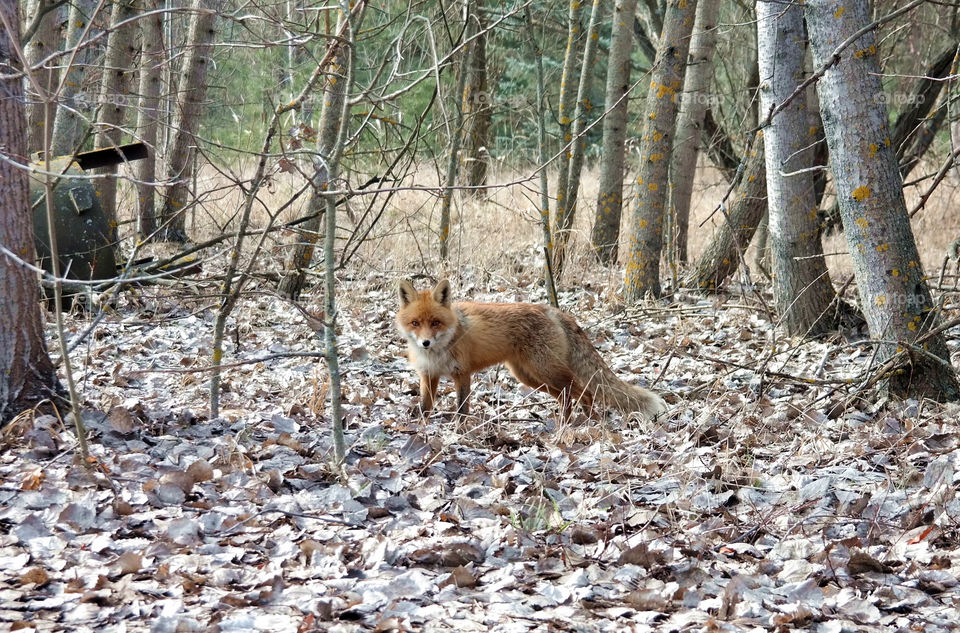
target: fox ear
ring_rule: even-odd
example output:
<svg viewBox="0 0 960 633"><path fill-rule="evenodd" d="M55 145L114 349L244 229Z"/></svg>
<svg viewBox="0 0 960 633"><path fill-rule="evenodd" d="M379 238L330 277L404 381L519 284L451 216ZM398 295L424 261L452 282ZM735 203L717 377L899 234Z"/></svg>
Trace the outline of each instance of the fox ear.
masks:
<svg viewBox="0 0 960 633"><path fill-rule="evenodd" d="M439 303L445 306L450 306L450 298L451 292L449 280L445 279L438 283L432 292L432 298Z"/></svg>
<svg viewBox="0 0 960 633"><path fill-rule="evenodd" d="M401 307L404 307L416 300L418 294L414 286L409 280L403 279L398 284L398 294Z"/></svg>

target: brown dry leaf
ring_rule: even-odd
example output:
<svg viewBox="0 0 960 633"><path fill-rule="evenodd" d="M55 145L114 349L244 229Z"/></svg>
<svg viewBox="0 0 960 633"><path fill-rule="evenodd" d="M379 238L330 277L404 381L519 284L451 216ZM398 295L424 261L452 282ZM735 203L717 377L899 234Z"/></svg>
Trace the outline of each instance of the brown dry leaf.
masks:
<svg viewBox="0 0 960 633"><path fill-rule="evenodd" d="M186 472L192 479L195 483L199 483L211 480L213 479L214 473L212 466L206 461L201 459L193 462L187 468Z"/></svg>
<svg viewBox="0 0 960 633"><path fill-rule="evenodd" d="M627 604L639 611L656 611L661 612L666 611L669 605L669 601L660 591L652 589L643 589L641 590L635 590L626 595L624 599Z"/></svg>
<svg viewBox="0 0 960 633"><path fill-rule="evenodd" d="M450 567L462 566L471 563L482 563L485 557L483 551L476 546L468 543L455 543L444 548L440 555L440 561L443 566Z"/></svg>
<svg viewBox="0 0 960 633"><path fill-rule="evenodd" d="M138 572L142 567L142 559L143 557L141 553L127 551L120 555L115 563L121 575Z"/></svg>
<svg viewBox="0 0 960 633"><path fill-rule="evenodd" d="M583 545L593 544L598 542L600 538L597 530L593 528L585 526L574 526L570 532L570 538L573 543Z"/></svg>
<svg viewBox="0 0 960 633"><path fill-rule="evenodd" d="M186 494L190 493L195 483L194 479L187 471L169 471L160 476L159 483L162 485L171 485L181 489Z"/></svg>
<svg viewBox="0 0 960 633"><path fill-rule="evenodd" d="M46 571L40 567L36 567L29 570L20 576L20 584L22 585L33 584L39 587L48 583L50 579Z"/></svg>
<svg viewBox="0 0 960 633"><path fill-rule="evenodd" d="M631 564L650 569L664 563L663 555L659 552L651 552L645 543L641 543L623 552L618 559L618 564L622 565Z"/></svg>
<svg viewBox="0 0 960 633"><path fill-rule="evenodd" d="M276 438L276 443L282 446L289 448L299 454L304 454L306 451L305 447L291 436L289 432L283 432Z"/></svg>
<svg viewBox="0 0 960 633"><path fill-rule="evenodd" d="M136 419L130 410L122 406L115 406L108 412L107 419L113 429L119 433L125 435L131 433L136 427Z"/></svg>
<svg viewBox="0 0 960 633"><path fill-rule="evenodd" d="M874 558L861 550L853 550L847 565L847 569L850 574L854 576L870 572L885 573L892 573L892 567Z"/></svg>
<svg viewBox="0 0 960 633"><path fill-rule="evenodd" d="M465 567L459 566L451 570L450 575L438 584L440 588L451 584L457 587L464 588L470 588L474 587L478 584L478 580L474 573Z"/></svg>
<svg viewBox="0 0 960 633"><path fill-rule="evenodd" d="M42 470L37 469L26 472L21 480L20 490L29 491L38 490L42 484L45 478L45 476Z"/></svg>
<svg viewBox="0 0 960 633"><path fill-rule="evenodd" d="M395 631L404 631L401 620L395 616L391 616L379 620L373 629L373 633L391 633Z"/></svg>

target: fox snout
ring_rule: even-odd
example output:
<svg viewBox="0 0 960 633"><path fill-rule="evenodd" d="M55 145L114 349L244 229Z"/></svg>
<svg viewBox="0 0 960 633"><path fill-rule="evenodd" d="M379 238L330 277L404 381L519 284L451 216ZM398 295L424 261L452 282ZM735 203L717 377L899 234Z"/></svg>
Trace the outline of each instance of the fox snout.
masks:
<svg viewBox="0 0 960 633"><path fill-rule="evenodd" d="M432 343L432 339L428 338L424 339L421 339L419 342L420 346L426 349L430 347Z"/></svg>

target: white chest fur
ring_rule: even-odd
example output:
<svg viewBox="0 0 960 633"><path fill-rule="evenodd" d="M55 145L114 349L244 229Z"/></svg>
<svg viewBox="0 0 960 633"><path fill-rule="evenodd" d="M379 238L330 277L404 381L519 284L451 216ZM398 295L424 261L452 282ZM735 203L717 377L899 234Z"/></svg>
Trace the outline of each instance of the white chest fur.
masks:
<svg viewBox="0 0 960 633"><path fill-rule="evenodd" d="M432 376L451 376L459 373L459 365L449 350L441 348L429 349L423 349L409 344L409 355L411 363L416 370L420 373Z"/></svg>

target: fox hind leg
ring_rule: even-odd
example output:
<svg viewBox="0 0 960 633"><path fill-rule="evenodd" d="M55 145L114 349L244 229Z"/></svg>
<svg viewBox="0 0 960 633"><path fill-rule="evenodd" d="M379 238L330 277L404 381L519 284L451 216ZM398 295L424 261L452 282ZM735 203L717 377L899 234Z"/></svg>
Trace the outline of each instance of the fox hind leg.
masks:
<svg viewBox="0 0 960 633"><path fill-rule="evenodd" d="M519 381L531 387L548 393L560 402L562 419L569 419L573 403L578 402L588 410L592 408L593 396L591 392L578 382L571 372L564 367L554 364L550 364L543 367L534 367L530 365L507 362L506 366Z"/></svg>

